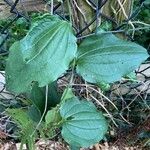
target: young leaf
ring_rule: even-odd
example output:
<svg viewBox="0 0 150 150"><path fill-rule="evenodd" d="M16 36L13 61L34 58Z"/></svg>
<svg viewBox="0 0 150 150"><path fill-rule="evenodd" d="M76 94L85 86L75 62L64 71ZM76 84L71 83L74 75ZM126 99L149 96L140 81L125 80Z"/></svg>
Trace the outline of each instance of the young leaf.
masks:
<svg viewBox="0 0 150 150"><path fill-rule="evenodd" d="M7 109L6 111L7 115L11 116L20 127L23 128L27 126L27 124L32 123L32 121L28 114L26 110L20 108L18 109Z"/></svg>
<svg viewBox="0 0 150 150"><path fill-rule="evenodd" d="M96 108L93 103L85 101L80 101L75 97L69 99L64 103L63 103L60 109L60 113L64 121L62 128L62 132L61 132L64 139L71 145L73 145L77 147L87 147L96 143L103 139L105 132L106 134L107 128L107 124L105 119L101 112L98 112Z"/></svg>
<svg viewBox="0 0 150 150"><path fill-rule="evenodd" d="M55 16L44 15L41 19L34 22L30 30L26 36L22 40L17 42L12 45L7 63L6 70L6 79L8 90L18 93L24 92L31 88L32 81L37 81L40 87L42 87L54 81L63 73L68 69L70 62L74 59L77 48L76 43L76 38L73 33L71 25L67 22L62 20Z"/></svg>
<svg viewBox="0 0 150 150"><path fill-rule="evenodd" d="M64 101L73 97L74 97L74 95L72 91L72 89L67 87L64 91L61 98L61 102L65 102Z"/></svg>
<svg viewBox="0 0 150 150"><path fill-rule="evenodd" d="M103 34L99 33L99 34L92 36L91 36L87 38L79 45L77 65L77 72L87 81L93 83L99 83L97 84L104 83L111 83L121 79L121 77L126 75L128 74L137 68L148 56L146 50L142 47L134 43L121 40L116 37L112 34Z"/></svg>
<svg viewBox="0 0 150 150"><path fill-rule="evenodd" d="M45 117L45 121L48 126L49 123L49 125L54 122L55 122L56 113L55 109L51 109L53 110L49 110L46 115Z"/></svg>
<svg viewBox="0 0 150 150"><path fill-rule="evenodd" d="M98 85L101 89L102 91L106 91L110 90L111 86L108 84L104 82L99 83Z"/></svg>
<svg viewBox="0 0 150 150"><path fill-rule="evenodd" d="M61 117L58 110L56 109L58 108L54 108L50 110L49 110L46 115L45 118L46 125L50 125L49 126L53 124L56 124L61 121Z"/></svg>
<svg viewBox="0 0 150 150"><path fill-rule="evenodd" d="M43 126L41 135L43 135L43 137L47 137L52 138L55 134L56 136L56 128L60 127L59 124L60 123L62 118L61 117L59 112L59 108L57 107L55 107L48 111L45 117L45 121L44 126Z"/></svg>
<svg viewBox="0 0 150 150"><path fill-rule="evenodd" d="M21 144L20 149L22 149L23 144L27 144L28 145L30 150L34 150L35 149L35 145L34 143L37 136L37 132L35 132L35 133L32 137L31 135L34 131L35 129L35 125L33 121L29 116L27 111L23 109L7 109L6 113L10 116L11 116L14 121L15 121L18 126L20 130L20 134Z"/></svg>
<svg viewBox="0 0 150 150"><path fill-rule="evenodd" d="M137 82L135 81L137 81L137 77L135 72L132 72L130 73L124 77L128 79L131 81Z"/></svg>

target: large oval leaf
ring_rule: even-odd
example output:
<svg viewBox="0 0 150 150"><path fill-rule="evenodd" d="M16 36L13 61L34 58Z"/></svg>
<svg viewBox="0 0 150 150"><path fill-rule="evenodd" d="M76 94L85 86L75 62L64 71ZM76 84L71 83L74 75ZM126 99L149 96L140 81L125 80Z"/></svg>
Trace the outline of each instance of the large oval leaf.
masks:
<svg viewBox="0 0 150 150"><path fill-rule="evenodd" d="M96 143L103 139L105 132L106 134L107 128L107 124L105 119L101 112L97 111L96 107L93 104L93 103L85 101L80 101L75 97L68 99L61 107L60 109L60 113L63 119L65 120L62 127L62 135L66 142L67 142L71 145L73 145L79 147L87 147Z"/></svg>
<svg viewBox="0 0 150 150"><path fill-rule="evenodd" d="M19 93L27 91L31 86L32 81L38 81L40 88L54 81L63 73L68 69L69 64L75 56L77 48L76 43L76 38L73 33L71 25L67 22L60 19L56 16L45 15L42 17L36 21L35 21L27 35L22 40L17 42L12 45L7 63L6 70L6 76L7 86L9 90Z"/></svg>
<svg viewBox="0 0 150 150"><path fill-rule="evenodd" d="M134 43L121 40L116 37L112 34L100 34L100 33L97 35L91 36L87 38L79 45L78 56L77 67L77 71L83 78L89 82L96 83L111 83L121 79L121 77L126 75L128 74L137 68L148 56L146 50L142 47Z"/></svg>

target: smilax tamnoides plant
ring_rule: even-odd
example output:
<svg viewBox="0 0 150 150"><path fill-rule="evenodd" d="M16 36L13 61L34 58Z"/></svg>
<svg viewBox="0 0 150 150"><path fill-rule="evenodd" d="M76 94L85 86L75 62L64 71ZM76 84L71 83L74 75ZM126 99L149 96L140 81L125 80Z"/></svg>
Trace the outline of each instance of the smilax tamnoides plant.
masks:
<svg viewBox="0 0 150 150"><path fill-rule="evenodd" d="M108 127L106 120L102 113L98 111L93 103L85 100L79 100L71 91L70 84L65 90L62 96L56 93L56 80L70 68L73 74L75 72L86 81L98 85L110 83L120 80L122 76L126 76L137 68L143 61L147 59L148 55L144 48L134 43L119 39L111 33L106 33L102 30L98 29L97 33L78 41L74 33L74 31L70 22L64 20L55 15L44 14L43 16L37 18L33 21L30 29L26 36L21 40L16 42L11 46L6 68L6 81L8 90L17 94L24 93L30 93L29 96L32 101L32 105L28 110L18 109L9 109L8 112L18 123L22 129L21 136L22 143L28 143L30 149L34 149L34 141L38 133L36 132L39 130L41 136L52 137L56 128L61 128L61 134L65 141L72 146L79 147L87 147L98 142L103 139ZM53 107L49 106L53 103Z"/></svg>

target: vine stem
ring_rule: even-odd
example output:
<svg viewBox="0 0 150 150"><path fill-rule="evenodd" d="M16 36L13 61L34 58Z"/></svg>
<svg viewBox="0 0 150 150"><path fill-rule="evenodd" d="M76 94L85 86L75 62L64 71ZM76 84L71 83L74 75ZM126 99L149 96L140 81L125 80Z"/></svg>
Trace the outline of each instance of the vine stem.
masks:
<svg viewBox="0 0 150 150"><path fill-rule="evenodd" d="M35 129L31 135L31 138L35 133L36 131L39 127L45 115L47 110L48 100L48 84L46 87L45 96L46 96L45 100L45 104L44 111L39 122L38 123Z"/></svg>

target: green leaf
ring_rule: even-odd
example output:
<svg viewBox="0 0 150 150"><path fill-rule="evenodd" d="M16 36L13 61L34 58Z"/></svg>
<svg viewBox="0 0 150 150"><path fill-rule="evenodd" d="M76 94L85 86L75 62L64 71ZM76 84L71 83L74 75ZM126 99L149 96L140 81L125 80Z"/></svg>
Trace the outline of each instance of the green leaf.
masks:
<svg viewBox="0 0 150 150"><path fill-rule="evenodd" d="M101 112L97 111L97 110L93 103L85 101L80 101L75 97L70 99L69 99L64 103L62 105L60 109L60 113L64 121L63 123L62 130L62 135L66 142L67 142L71 145L73 145L77 147L87 147L96 143L103 139L105 132L106 134L107 128L107 124L105 119Z"/></svg>
<svg viewBox="0 0 150 150"><path fill-rule="evenodd" d="M28 114L31 119L36 122L39 122L41 118L41 113L38 108L34 105L33 105L29 107L28 110Z"/></svg>
<svg viewBox="0 0 150 150"><path fill-rule="evenodd" d="M135 82L136 81L137 81L136 73L134 72L133 72L129 73L129 74L125 76L125 78L130 79L130 80Z"/></svg>
<svg viewBox="0 0 150 150"><path fill-rule="evenodd" d="M36 106L37 108L41 113L42 114L44 110L45 104L45 87L38 87L38 84L36 83L34 83L32 87L32 90L26 94L28 94L28 96L27 97L31 100L32 104Z"/></svg>
<svg viewBox="0 0 150 150"><path fill-rule="evenodd" d="M32 87L32 90L27 93L27 96L30 100L31 98L32 103L36 106L41 113L42 115L43 113L45 108L46 92L45 94L46 88L44 87L38 87L38 84L36 83L34 83ZM57 81L55 81L51 83L48 86L48 97L47 106L48 104L47 108L50 109L50 107L54 107L59 103L61 99L61 95L57 90Z"/></svg>
<svg viewBox="0 0 150 150"><path fill-rule="evenodd" d="M7 115L11 116L12 118L18 126L20 130L20 134L21 144L20 149L22 149L23 144L27 144L29 147L29 149L34 150L35 145L34 143L37 136L37 132L35 132L35 133L32 137L31 135L34 131L36 126L35 125L33 121L29 116L27 111L23 109L7 109L6 111Z"/></svg>
<svg viewBox="0 0 150 150"><path fill-rule="evenodd" d="M56 124L61 121L61 117L57 107L55 108L54 108L48 111L45 117L45 120L47 125L55 123Z"/></svg>
<svg viewBox="0 0 150 150"><path fill-rule="evenodd" d="M55 134L56 136L56 128L60 127L59 123L60 123L62 119L59 112L59 108L57 107L54 108L48 111L45 117L45 123L43 128L43 132L42 134L47 137L52 138Z"/></svg>
<svg viewBox="0 0 150 150"><path fill-rule="evenodd" d="M32 121L27 112L28 111L23 109L19 108L21 109L7 109L6 111L7 115L11 116L15 121L21 128L26 127L29 123L33 122Z"/></svg>
<svg viewBox="0 0 150 150"><path fill-rule="evenodd" d="M49 110L46 115L45 118L45 120L47 125L52 123L55 122L56 114L57 113L55 109L51 109L53 110Z"/></svg>
<svg viewBox="0 0 150 150"><path fill-rule="evenodd" d="M66 100L70 98L74 97L74 95L71 88L67 87L64 91L62 95L61 100L62 103Z"/></svg>
<svg viewBox="0 0 150 150"><path fill-rule="evenodd" d="M150 1L149 0L145 0L144 3L144 4L149 5L150 5Z"/></svg>
<svg viewBox="0 0 150 150"><path fill-rule="evenodd" d="M22 40L17 42L12 45L7 63L6 70L6 76L7 88L11 91L18 93L24 92L30 89L33 81L37 81L40 87L42 87L54 81L63 73L68 69L70 62L74 59L77 48L76 42L76 38L73 33L71 25L67 22L62 20L55 16L44 15L41 19L34 22L31 28L26 36Z"/></svg>
<svg viewBox="0 0 150 150"><path fill-rule="evenodd" d="M72 145L69 145L70 150L80 150L80 147Z"/></svg>
<svg viewBox="0 0 150 150"><path fill-rule="evenodd" d="M142 47L134 43L121 40L116 37L112 34L108 34L100 33L99 34L91 36L82 41L82 42L79 46L79 48L77 58L77 72L87 81L93 83L99 83L97 84L104 83L111 83L120 80L122 76L124 76L128 74L137 68L148 56L146 50Z"/></svg>
<svg viewBox="0 0 150 150"><path fill-rule="evenodd" d="M111 86L108 84L104 82L99 83L98 85L101 89L102 91L106 91L110 90Z"/></svg>

